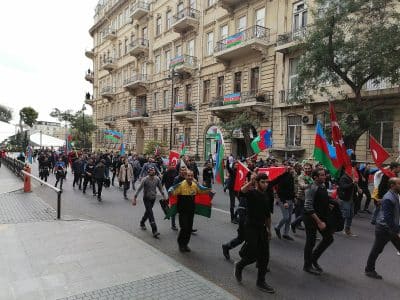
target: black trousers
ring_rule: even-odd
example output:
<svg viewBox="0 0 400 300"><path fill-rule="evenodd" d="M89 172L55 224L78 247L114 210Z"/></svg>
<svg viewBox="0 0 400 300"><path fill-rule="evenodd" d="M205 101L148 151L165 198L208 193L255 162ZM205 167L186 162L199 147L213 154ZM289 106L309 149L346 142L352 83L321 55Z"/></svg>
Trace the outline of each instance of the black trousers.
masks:
<svg viewBox="0 0 400 300"><path fill-rule="evenodd" d="M226 246L230 249L232 249L238 246L244 242L245 238L245 217L239 214L239 222L237 232L237 236L227 243L224 245Z"/></svg>
<svg viewBox="0 0 400 300"><path fill-rule="evenodd" d="M97 197L100 198L101 196L103 186L104 180L103 178L96 178L97 186L98 186Z"/></svg>
<svg viewBox="0 0 400 300"><path fill-rule="evenodd" d="M124 184L124 191L123 189L124 197L128 196L127 195L127 191L129 190L130 186L130 181L125 181Z"/></svg>
<svg viewBox="0 0 400 300"><path fill-rule="evenodd" d="M94 180L91 176L89 177L90 176L85 176L83 183L83 192L85 192L88 184L89 182L92 186L92 190L94 195L96 192L95 187Z"/></svg>
<svg viewBox="0 0 400 300"><path fill-rule="evenodd" d="M306 241L304 251L304 267L308 268L312 266L312 262L317 262L320 257L327 248L332 244L334 240L331 232L328 227L324 231L319 230L314 220L311 216L306 215L302 218L305 225L306 237ZM317 229L322 236L322 239L315 249L314 249L316 242L316 235Z"/></svg>
<svg viewBox="0 0 400 300"><path fill-rule="evenodd" d="M303 220L304 210L304 201L300 201L298 200L295 206L294 212L296 217L294 221L291 224L296 227L300 225Z"/></svg>
<svg viewBox="0 0 400 300"><path fill-rule="evenodd" d="M357 208L359 211L361 208L361 204L364 193L366 196L366 201L364 206L364 210L368 209L369 205L371 201L371 196L370 192L368 188L362 188L362 194L361 192L358 196L359 199L358 200L359 206ZM355 210L356 212L356 208L355 206Z"/></svg>
<svg viewBox="0 0 400 300"><path fill-rule="evenodd" d="M375 267L376 261L378 257L382 252L384 248L389 241L393 244L398 251L400 251L400 239L398 235L394 233L389 232L388 230L378 225L377 224L375 231L375 240L370 253L367 261L367 265L365 269L365 271L369 272L370 271L375 271Z"/></svg>
<svg viewBox="0 0 400 300"><path fill-rule="evenodd" d="M73 187L74 187L76 183L79 187L79 189L81 188L82 180L82 175L79 173L74 173Z"/></svg>
<svg viewBox="0 0 400 300"><path fill-rule="evenodd" d="M177 242L178 240L178 245L181 247L187 246L190 240L191 235L192 231L194 216L194 208L192 209L187 209L179 211L179 222L180 230L179 232Z"/></svg>
<svg viewBox="0 0 400 300"><path fill-rule="evenodd" d="M111 181L112 186L114 186L114 182L116 175L116 171L111 172L113 173Z"/></svg>
<svg viewBox="0 0 400 300"><path fill-rule="evenodd" d="M157 228L153 212L153 207L156 199L150 199L144 198L143 201L145 208L145 212L141 220L141 226L142 224L143 226L148 219L153 233L157 232Z"/></svg>
<svg viewBox="0 0 400 300"><path fill-rule="evenodd" d="M234 212L235 206L236 193L235 192L232 187L232 189L229 189L230 206L230 211L231 221L234 220L235 216Z"/></svg>

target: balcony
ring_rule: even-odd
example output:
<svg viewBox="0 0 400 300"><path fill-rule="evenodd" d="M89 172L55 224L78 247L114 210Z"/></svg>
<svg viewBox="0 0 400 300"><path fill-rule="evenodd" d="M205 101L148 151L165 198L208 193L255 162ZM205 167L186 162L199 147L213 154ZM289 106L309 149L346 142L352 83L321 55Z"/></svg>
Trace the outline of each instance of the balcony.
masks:
<svg viewBox="0 0 400 300"><path fill-rule="evenodd" d="M149 42L147 39L141 38L137 38L139 39L135 39L132 43L129 44L128 49L129 54L136 57L137 58L143 56L148 56L149 48Z"/></svg>
<svg viewBox="0 0 400 300"><path fill-rule="evenodd" d="M307 27L302 27L300 28L284 34L278 35L277 40L277 45L275 49L278 53L279 52L286 54L289 53L290 49L297 45L300 40L304 38L307 32Z"/></svg>
<svg viewBox="0 0 400 300"><path fill-rule="evenodd" d="M286 90L280 90L279 93L279 105L298 105L302 104L300 100L297 98L295 89L288 89Z"/></svg>
<svg viewBox="0 0 400 300"><path fill-rule="evenodd" d="M197 58L193 56L185 55L181 55L171 59L170 64L170 69L172 69L177 73L182 75L186 74L193 75L197 68Z"/></svg>
<svg viewBox="0 0 400 300"><path fill-rule="evenodd" d="M362 91L362 96L366 98L386 98L390 97L397 96L400 94L400 87L398 84L396 85L391 84L389 80L385 79L380 79L382 80L377 79L379 80L369 80L363 87Z"/></svg>
<svg viewBox="0 0 400 300"><path fill-rule="evenodd" d="M116 88L111 86L105 86L107 87L103 87L101 91L101 96L109 101L114 99L116 95Z"/></svg>
<svg viewBox="0 0 400 300"><path fill-rule="evenodd" d="M93 59L94 57L94 51L92 50L85 50L85 56L90 59Z"/></svg>
<svg viewBox="0 0 400 300"><path fill-rule="evenodd" d="M86 93L85 98L85 104L87 104L93 107L94 105L94 99L92 95L89 94L91 93Z"/></svg>
<svg viewBox="0 0 400 300"><path fill-rule="evenodd" d="M130 11L130 15L134 20L138 20L148 14L150 10L150 4L145 1L138 1L131 7Z"/></svg>
<svg viewBox="0 0 400 300"><path fill-rule="evenodd" d="M116 122L116 117L114 116L106 116L104 119L104 124L109 126L111 127L115 126Z"/></svg>
<svg viewBox="0 0 400 300"><path fill-rule="evenodd" d="M241 1L242 0L218 0L218 4L223 8L231 12L238 6L240 5Z"/></svg>
<svg viewBox="0 0 400 300"><path fill-rule="evenodd" d="M129 78L125 79L124 81L123 88L131 92L135 92L137 90L141 88L147 91L148 85L150 81L149 76L145 74L135 74Z"/></svg>
<svg viewBox="0 0 400 300"><path fill-rule="evenodd" d="M136 122L148 122L150 118L147 112L143 109L132 109L127 115L127 121L133 124Z"/></svg>
<svg viewBox="0 0 400 300"><path fill-rule="evenodd" d="M253 111L260 113L267 113L271 106L273 98L273 93L269 91L253 90L255 91L248 91L228 94L224 96L214 98L209 104L209 111L214 115L218 117L223 118L232 113L238 112L242 112L246 110Z"/></svg>
<svg viewBox="0 0 400 300"><path fill-rule="evenodd" d="M214 56L217 60L224 61L230 61L235 59L239 59L256 53L260 53L265 56L267 55L267 48L270 44L270 29L261 26L255 25L237 33L217 42L217 44L214 50Z"/></svg>
<svg viewBox="0 0 400 300"><path fill-rule="evenodd" d="M93 83L94 79L94 73L92 71L88 70L85 75L85 80L86 80L91 83Z"/></svg>
<svg viewBox="0 0 400 300"><path fill-rule="evenodd" d="M173 115L176 119L181 121L188 120L194 120L196 116L196 112L194 107L193 104L187 103L177 102L179 103L175 103L173 111Z"/></svg>
<svg viewBox="0 0 400 300"><path fill-rule="evenodd" d="M109 28L105 29L102 33L102 36L103 40L109 40L111 41L116 39L117 37L116 30L114 29Z"/></svg>
<svg viewBox="0 0 400 300"><path fill-rule="evenodd" d="M189 7L183 9L173 16L174 23L172 25L173 31L174 31L181 34L187 33L185 32L192 30L197 30L199 23L200 12L197 10Z"/></svg>
<svg viewBox="0 0 400 300"><path fill-rule="evenodd" d="M102 69L106 70L110 72L111 72L117 68L116 59L109 57L110 58L105 58L102 64Z"/></svg>

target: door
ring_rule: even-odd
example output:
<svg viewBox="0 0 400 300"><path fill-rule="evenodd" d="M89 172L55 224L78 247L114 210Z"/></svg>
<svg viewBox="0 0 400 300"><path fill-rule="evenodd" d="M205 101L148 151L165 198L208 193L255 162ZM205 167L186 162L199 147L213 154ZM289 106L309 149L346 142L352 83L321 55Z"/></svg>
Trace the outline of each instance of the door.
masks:
<svg viewBox="0 0 400 300"><path fill-rule="evenodd" d="M143 154L144 146L144 129L141 127L137 127L136 132L136 150L137 154Z"/></svg>

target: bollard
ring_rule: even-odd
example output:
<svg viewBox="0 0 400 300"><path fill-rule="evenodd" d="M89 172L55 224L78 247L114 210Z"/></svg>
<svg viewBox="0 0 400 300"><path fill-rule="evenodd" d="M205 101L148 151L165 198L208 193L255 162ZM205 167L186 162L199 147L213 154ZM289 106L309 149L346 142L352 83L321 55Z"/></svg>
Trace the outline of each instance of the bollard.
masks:
<svg viewBox="0 0 400 300"><path fill-rule="evenodd" d="M31 192L31 180L30 176L26 175L24 175L24 192ZM25 164L24 171L28 173L31 173L31 169L29 165L30 164Z"/></svg>

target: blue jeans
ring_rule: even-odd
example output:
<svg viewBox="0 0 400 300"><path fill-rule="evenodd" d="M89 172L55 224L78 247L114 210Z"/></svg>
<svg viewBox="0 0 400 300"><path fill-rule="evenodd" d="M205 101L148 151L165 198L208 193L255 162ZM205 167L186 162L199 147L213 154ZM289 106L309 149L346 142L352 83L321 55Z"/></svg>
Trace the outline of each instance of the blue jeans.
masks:
<svg viewBox="0 0 400 300"><path fill-rule="evenodd" d="M286 200L286 203L289 205L288 208L286 208L284 207L284 203L280 202L279 205L281 209L282 214L282 218L275 228L279 230L280 230L283 225L284 225L284 235L288 235L289 233L290 226L292 213L293 213L293 201L291 200Z"/></svg>
<svg viewBox="0 0 400 300"><path fill-rule="evenodd" d="M345 201L341 200L341 209L343 217L345 220L345 229L350 229L352 223L352 219L354 214L354 202L352 201Z"/></svg>

